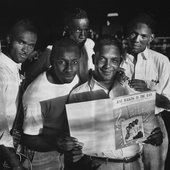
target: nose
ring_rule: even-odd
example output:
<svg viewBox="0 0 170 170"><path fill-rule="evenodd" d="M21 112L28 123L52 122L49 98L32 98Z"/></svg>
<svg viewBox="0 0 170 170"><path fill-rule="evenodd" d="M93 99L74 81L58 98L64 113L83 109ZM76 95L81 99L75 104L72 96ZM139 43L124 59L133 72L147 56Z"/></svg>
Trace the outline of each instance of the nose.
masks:
<svg viewBox="0 0 170 170"><path fill-rule="evenodd" d="M87 35L87 34L85 30L81 30L80 37L81 39L85 39Z"/></svg>
<svg viewBox="0 0 170 170"><path fill-rule="evenodd" d="M139 42L141 38L141 36L140 35L136 35L134 39L135 39L136 42Z"/></svg>
<svg viewBox="0 0 170 170"><path fill-rule="evenodd" d="M106 68L110 68L111 65L109 60L106 60L104 66Z"/></svg>
<svg viewBox="0 0 170 170"><path fill-rule="evenodd" d="M67 72L71 72L72 70L72 64L70 62L66 64L65 71Z"/></svg>
<svg viewBox="0 0 170 170"><path fill-rule="evenodd" d="M22 49L26 54L29 50L29 45L25 44L24 44L22 48Z"/></svg>

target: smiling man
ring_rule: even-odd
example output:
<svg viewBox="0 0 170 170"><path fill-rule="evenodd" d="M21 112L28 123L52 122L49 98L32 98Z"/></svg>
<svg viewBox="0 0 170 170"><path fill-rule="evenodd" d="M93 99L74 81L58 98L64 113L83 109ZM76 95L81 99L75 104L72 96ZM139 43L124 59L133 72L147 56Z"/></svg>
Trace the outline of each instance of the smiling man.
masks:
<svg viewBox="0 0 170 170"><path fill-rule="evenodd" d="M156 102L155 115L157 119L164 134L163 144L158 147L148 144L144 145L144 161L145 169L154 170L164 170L165 164L168 148L168 137L166 128L161 114L163 114L166 110L170 111L170 63L168 57L160 53L149 48L150 44L154 38L155 30L155 20L151 16L146 13L141 13L131 20L128 25L127 30L127 54L124 61L120 64L125 70L125 74L129 77L130 81L130 86L137 91L142 92L150 90L156 90Z"/></svg>
<svg viewBox="0 0 170 170"><path fill-rule="evenodd" d="M109 38L104 38L98 39L95 43L94 49L95 53L93 56L93 63L95 67L91 77L88 81L81 85L76 88L70 93L68 103L72 103L110 98L111 99L115 99L116 97L136 93L134 90L129 87L127 81L123 82L120 82L122 74L120 74L121 69L119 66L121 61L122 49L120 42L116 39L107 37ZM108 158L96 157L85 155L76 165L75 163L71 169L69 164L68 167L69 170L76 170L76 168L83 170L89 170L93 169L100 170L143 170L140 161L140 155L142 147L139 143L135 143L125 148L118 149L113 152L112 158ZM154 144L160 145L162 142L162 133L159 127L157 130L156 128L150 133L154 135L150 137L153 145ZM105 112L102 113L105 114ZM87 113L88 115L88 110Z"/></svg>

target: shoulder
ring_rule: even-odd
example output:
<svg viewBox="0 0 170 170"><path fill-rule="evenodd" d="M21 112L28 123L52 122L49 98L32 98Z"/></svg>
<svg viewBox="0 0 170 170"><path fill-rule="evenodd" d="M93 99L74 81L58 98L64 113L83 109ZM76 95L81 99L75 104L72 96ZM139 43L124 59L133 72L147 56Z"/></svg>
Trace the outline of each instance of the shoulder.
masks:
<svg viewBox="0 0 170 170"><path fill-rule="evenodd" d="M87 91L89 88L88 82L86 82L82 84L77 86L78 87L74 88L70 94L82 93L83 92Z"/></svg>
<svg viewBox="0 0 170 170"><path fill-rule="evenodd" d="M34 100L36 99L39 93L41 93L41 90L43 90L43 86L42 86L44 82L45 78L44 80L44 76L46 75L46 72L41 73L31 84L29 84L23 96L23 101L27 101Z"/></svg>
<svg viewBox="0 0 170 170"><path fill-rule="evenodd" d="M153 60L160 62L169 62L169 58L163 54L154 50L150 49L148 49L148 53L150 57L152 57Z"/></svg>
<svg viewBox="0 0 170 170"><path fill-rule="evenodd" d="M85 44L86 47L90 47L93 48L95 44L93 40L89 38L87 38Z"/></svg>

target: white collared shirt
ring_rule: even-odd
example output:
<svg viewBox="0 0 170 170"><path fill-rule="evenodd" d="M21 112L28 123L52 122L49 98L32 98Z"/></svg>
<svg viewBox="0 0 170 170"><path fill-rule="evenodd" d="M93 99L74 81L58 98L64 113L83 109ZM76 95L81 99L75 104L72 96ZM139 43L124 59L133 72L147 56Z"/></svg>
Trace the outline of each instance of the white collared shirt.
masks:
<svg viewBox="0 0 170 170"><path fill-rule="evenodd" d="M20 83L21 81L19 73L19 69L21 65L16 63L11 59L1 52L0 55L0 101L0 117L2 117L0 120L6 121L0 124L0 135L2 135L0 139L0 145L2 144L8 147L13 147L13 141L12 137L9 133L9 132L11 129L16 115L18 103L18 95Z"/></svg>
<svg viewBox="0 0 170 170"><path fill-rule="evenodd" d="M166 96L170 101L170 64L169 60L166 56L162 54L147 48L142 53L138 54L137 59L136 65L135 66L133 62L134 58L132 55L128 54L127 55L125 60L121 63L120 67L124 68L125 69L125 73L131 80L133 76L133 78L138 79L144 80L147 84L148 88L152 90L156 90L157 93ZM165 109L156 107L155 115L156 114L158 114L160 112L164 110Z"/></svg>
<svg viewBox="0 0 170 170"><path fill-rule="evenodd" d="M109 98L114 99L119 96L122 96L130 94L134 94L135 92L134 90L130 88L126 82L122 85L117 81L116 80L111 90L109 91L98 82L92 77L89 81L79 86L73 90L70 94L68 102L70 103L81 102L85 101L96 100L105 98ZM115 150L112 150L111 152L112 158L118 159L122 159L128 157L132 157L141 152L142 150L142 145L139 143L137 143L132 145ZM87 93L86 95L86 92L95 92L93 93ZM113 142L113 147L115 145ZM114 142L116 141L112 141Z"/></svg>

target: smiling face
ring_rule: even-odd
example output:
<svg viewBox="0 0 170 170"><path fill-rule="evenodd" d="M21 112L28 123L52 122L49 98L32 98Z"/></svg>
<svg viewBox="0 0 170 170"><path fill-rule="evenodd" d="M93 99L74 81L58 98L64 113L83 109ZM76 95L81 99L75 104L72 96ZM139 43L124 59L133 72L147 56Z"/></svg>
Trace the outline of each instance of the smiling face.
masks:
<svg viewBox="0 0 170 170"><path fill-rule="evenodd" d="M95 70L95 76L96 80L105 84L109 84L113 82L115 76L119 67L120 61L121 56L120 51L118 47L114 45L103 45L100 50L96 52L94 60Z"/></svg>
<svg viewBox="0 0 170 170"><path fill-rule="evenodd" d="M136 24L132 29L129 36L128 37L128 45L129 49L132 54L137 54L143 52L152 40L153 40L154 36L152 33L152 31L150 27L144 23L139 23L141 22L137 23Z"/></svg>
<svg viewBox="0 0 170 170"><path fill-rule="evenodd" d="M78 46L68 46L66 47L60 47L53 50L52 63L52 68L54 76L56 80L54 82L61 84L67 83L71 83L78 71L79 64L80 52Z"/></svg>
<svg viewBox="0 0 170 170"><path fill-rule="evenodd" d="M35 45L37 41L37 34L34 33L30 31L25 30L24 28L20 27L15 34L12 39L10 45L9 54L12 59L17 63L23 63L29 56L34 49Z"/></svg>

